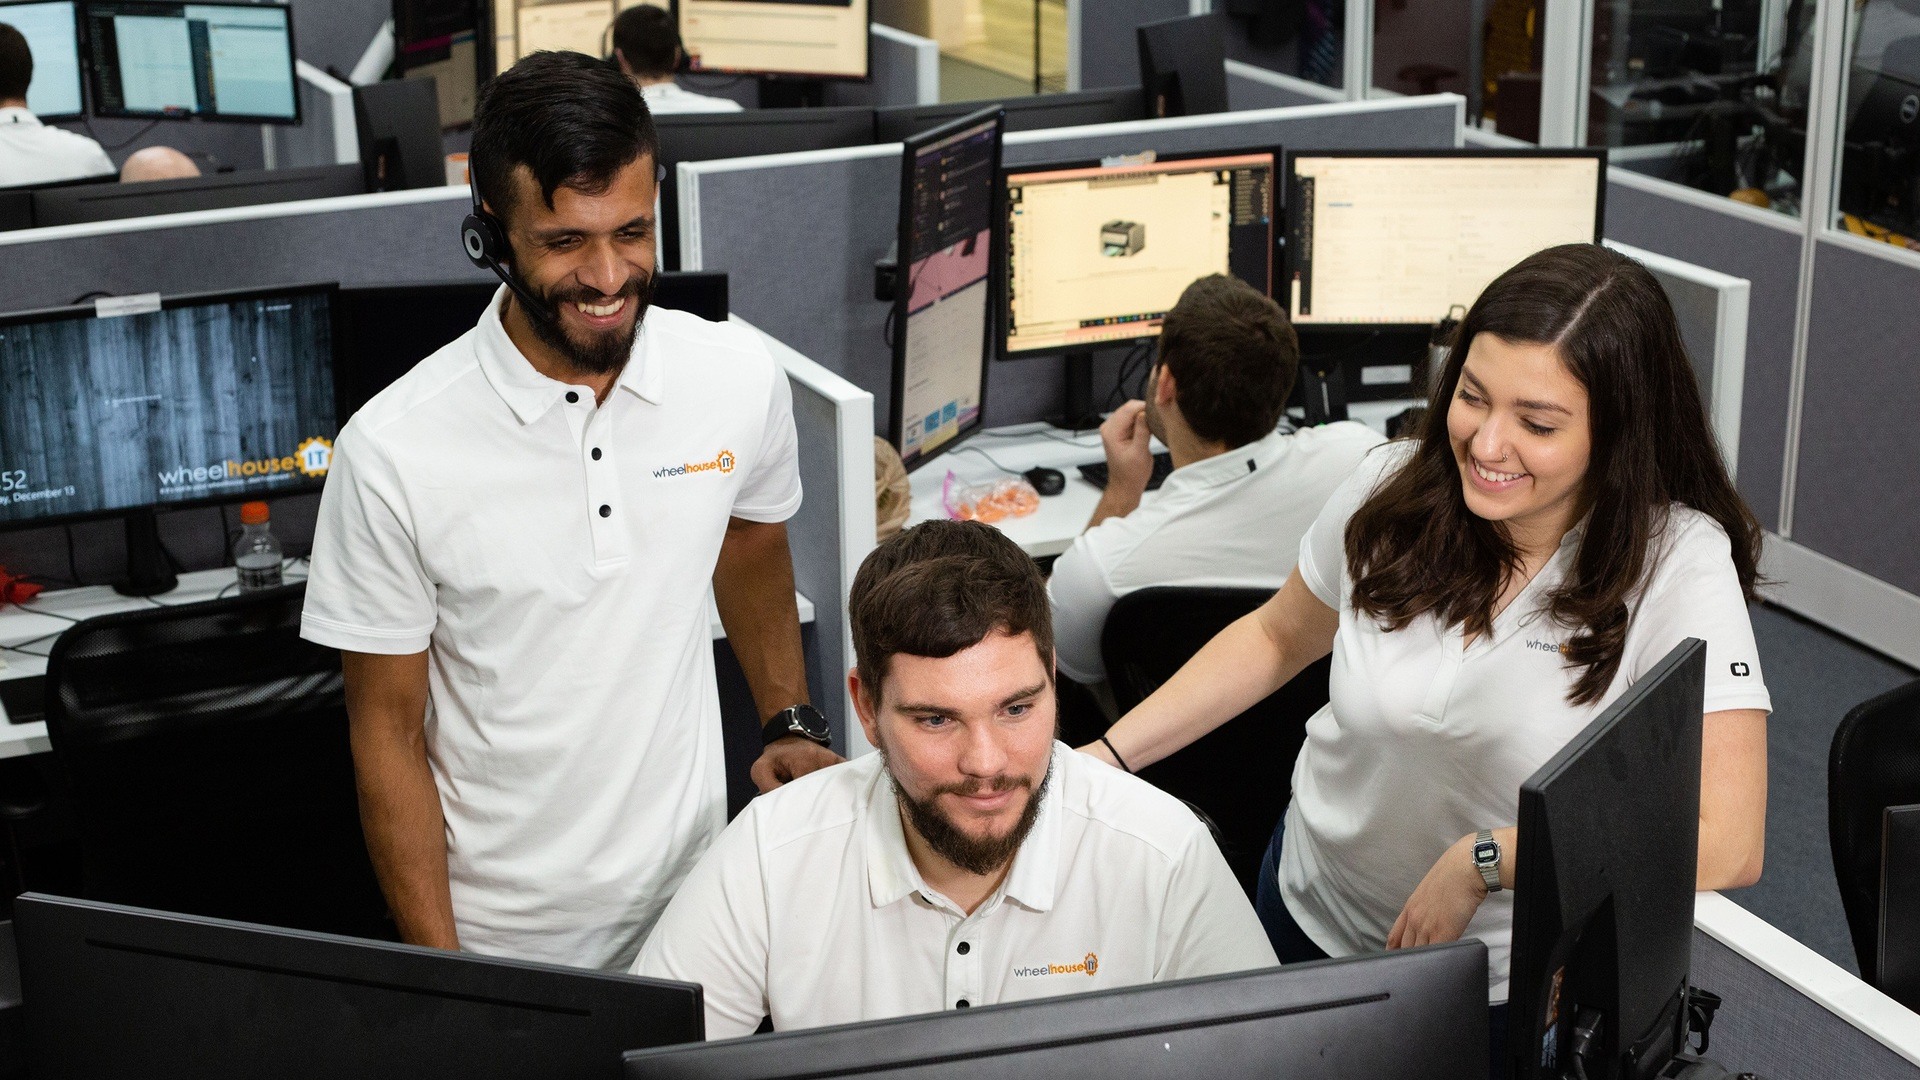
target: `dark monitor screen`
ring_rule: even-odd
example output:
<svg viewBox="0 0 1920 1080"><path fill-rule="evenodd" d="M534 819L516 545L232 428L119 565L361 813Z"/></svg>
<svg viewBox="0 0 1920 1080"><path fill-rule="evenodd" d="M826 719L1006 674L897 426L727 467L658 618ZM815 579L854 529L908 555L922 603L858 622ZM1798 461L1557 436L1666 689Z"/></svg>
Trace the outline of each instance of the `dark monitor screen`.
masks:
<svg viewBox="0 0 1920 1080"><path fill-rule="evenodd" d="M1136 31L1142 82L1150 115L1161 117L1185 116L1225 112L1229 109L1225 67L1225 35L1219 17L1208 13L1140 25Z"/></svg>
<svg viewBox="0 0 1920 1080"><path fill-rule="evenodd" d="M436 82L431 76L387 81L356 87L352 91L361 159L368 191L388 191L446 186L446 169Z"/></svg>
<svg viewBox="0 0 1920 1080"><path fill-rule="evenodd" d="M1006 132L1040 130L1146 119L1143 94L1137 87L1115 88L1010 98L1002 102L978 101L882 107L875 110L875 142L900 142L915 134L964 117L983 108L997 105L1006 111Z"/></svg>
<svg viewBox="0 0 1920 1080"><path fill-rule="evenodd" d="M1920 1010L1920 805L1889 806L1883 811L1880 898L1879 948L1876 959L1879 989L1911 1009Z"/></svg>
<svg viewBox="0 0 1920 1080"><path fill-rule="evenodd" d="M1080 350L1158 336L1164 316L1191 282L1210 274L1232 274L1271 296L1276 241L1274 185L1282 155L1278 148L1158 156L1153 160L1022 166L1003 172L1004 232L1001 239L999 354L1003 357Z"/></svg>
<svg viewBox="0 0 1920 1080"><path fill-rule="evenodd" d="M128 1076L213 1080L266 1077L420 1080L565 1080L619 1077L621 1051L702 1039L705 1027L699 986L39 895L27 893L14 904L23 997L32 1002L29 1022L31 1074L39 1080L101 1080Z"/></svg>
<svg viewBox="0 0 1920 1080"><path fill-rule="evenodd" d="M51 226L363 194L366 189L364 169L358 163L242 172L134 184L88 185L56 189L37 189L34 198L35 225Z"/></svg>
<svg viewBox="0 0 1920 1080"><path fill-rule="evenodd" d="M257 123L297 123L300 119L290 8L282 3L172 3L153 0L84 0L83 10L94 110L99 116L139 118L186 118Z"/></svg>
<svg viewBox="0 0 1920 1080"><path fill-rule="evenodd" d="M31 190L0 190L0 231L14 231L33 227L32 194Z"/></svg>
<svg viewBox="0 0 1920 1080"><path fill-rule="evenodd" d="M869 77L870 27L869 0L677 0L674 6L689 71L813 78L864 80Z"/></svg>
<svg viewBox="0 0 1920 1080"><path fill-rule="evenodd" d="M27 90L27 108L43 120L73 119L83 115L82 62L77 9L73 0L56 0L52 2L0 2L0 22L14 27L25 37L33 60L33 74Z"/></svg>
<svg viewBox="0 0 1920 1080"><path fill-rule="evenodd" d="M1687 638L1531 777L1520 788L1508 1043L1517 1079L1583 1075L1590 1080L1649 1080L1684 1047L1684 996L1689 976L1696 886L1705 642ZM1574 1063L1575 1027L1591 1027L1590 1016L1600 1021L1589 1051Z"/></svg>
<svg viewBox="0 0 1920 1080"><path fill-rule="evenodd" d="M626 1080L807 1080L853 1076L890 1080L1055 1080L1060 1077L1099 1077L1108 1080L1246 1080L1251 1077L1284 1077L1295 1080L1390 1076L1400 1080L1483 1080L1487 1076L1488 1028L1486 950L1479 941L1168 983L627 1054Z"/></svg>
<svg viewBox="0 0 1920 1080"><path fill-rule="evenodd" d="M910 472L979 427L983 418L987 363L990 356L991 231L1004 114L995 106L908 140L904 148L899 249L905 269L894 310L890 438Z"/></svg>
<svg viewBox="0 0 1920 1080"><path fill-rule="evenodd" d="M254 499L320 488L338 429L333 366L333 285L322 285L169 299L161 309L104 318L91 306L0 317L0 530L140 509Z"/></svg>

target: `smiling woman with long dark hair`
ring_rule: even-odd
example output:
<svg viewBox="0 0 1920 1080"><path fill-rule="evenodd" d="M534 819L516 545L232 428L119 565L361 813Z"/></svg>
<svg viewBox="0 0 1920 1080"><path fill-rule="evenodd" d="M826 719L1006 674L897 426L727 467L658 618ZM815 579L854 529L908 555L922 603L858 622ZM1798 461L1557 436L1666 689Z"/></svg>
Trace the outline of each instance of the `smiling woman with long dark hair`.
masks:
<svg viewBox="0 0 1920 1080"><path fill-rule="evenodd" d="M1766 694L1745 604L1753 598L1761 530L1733 487L1718 451L1671 307L1653 276L1635 261L1596 245L1567 245L1537 253L1492 282L1467 314L1435 385L1425 434L1374 451L1303 539L1296 572L1264 607L1231 626L1087 752L1137 768L1171 754L1257 702L1318 658L1333 653L1332 702L1312 719L1291 776L1293 798L1263 867L1257 907L1283 962L1477 937L1490 947L1495 1002L1505 999L1518 786L1684 637L1708 642L1698 878L1702 890L1745 886L1759 877L1764 841Z"/></svg>

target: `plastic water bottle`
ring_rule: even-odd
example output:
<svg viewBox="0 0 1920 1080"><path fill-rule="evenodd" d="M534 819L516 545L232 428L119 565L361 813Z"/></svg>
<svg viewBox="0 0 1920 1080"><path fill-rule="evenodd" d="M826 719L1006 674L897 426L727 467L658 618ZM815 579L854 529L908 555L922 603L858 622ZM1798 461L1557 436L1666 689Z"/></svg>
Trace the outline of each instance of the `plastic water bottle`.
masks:
<svg viewBox="0 0 1920 1080"><path fill-rule="evenodd" d="M247 592L274 588L282 585L282 548L270 529L268 503L260 501L244 503L240 511L242 533L233 551L240 591Z"/></svg>

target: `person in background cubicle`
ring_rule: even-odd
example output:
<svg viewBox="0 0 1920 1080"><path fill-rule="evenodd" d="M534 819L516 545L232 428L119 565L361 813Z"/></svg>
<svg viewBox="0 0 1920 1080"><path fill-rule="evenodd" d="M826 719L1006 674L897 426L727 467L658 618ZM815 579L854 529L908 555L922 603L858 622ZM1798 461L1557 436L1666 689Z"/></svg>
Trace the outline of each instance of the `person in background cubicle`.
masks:
<svg viewBox="0 0 1920 1080"><path fill-rule="evenodd" d="M132 183L176 179L189 179L201 176L201 171L196 163L183 152L167 146L150 146L131 154L121 168L120 179L121 183Z"/></svg>
<svg viewBox="0 0 1920 1080"><path fill-rule="evenodd" d="M1424 436L1379 448L1332 498L1301 544L1297 567L1266 606L1229 627L1156 692L1084 751L1138 768L1173 753L1263 698L1307 665L1332 651L1332 702L1310 721L1298 762L1273 762L1277 784L1290 772L1293 796L1261 872L1257 907L1282 962L1478 937L1489 946L1494 1002L1506 999L1518 787L1684 637L1708 643L1698 875L1701 890L1748 886L1761 874L1766 802L1766 692L1746 604L1754 597L1761 530L1728 479L1668 299L1646 268L1598 245L1568 245L1536 253L1492 282L1466 315L1435 386Z"/></svg>
<svg viewBox="0 0 1920 1080"><path fill-rule="evenodd" d="M114 164L96 140L43 124L28 107L27 96L33 73L33 56L25 36L15 27L0 21L0 188L44 184L114 174Z"/></svg>
<svg viewBox="0 0 1920 1080"><path fill-rule="evenodd" d="M709 1038L750 1035L766 1016L781 1031L1269 967L1275 959L1254 913L1206 827L1175 798L1056 742L1051 624L1044 583L1033 561L999 530L976 522L931 521L893 537L871 552L854 578L848 604L857 666L847 679L865 734L879 752L810 776L750 803L690 875L640 954L633 973L702 984Z"/></svg>
<svg viewBox="0 0 1920 1080"><path fill-rule="evenodd" d="M622 11L612 23L613 60L640 88L650 110L655 114L740 112L743 106L729 99L699 94L683 89L674 80L686 57L672 15L666 9L642 3Z"/></svg>
<svg viewBox="0 0 1920 1080"><path fill-rule="evenodd" d="M500 274L504 286L474 329L419 364L353 415L338 439L320 506L301 633L341 650L367 846L403 937L410 942L590 967L625 970L675 889L725 823L726 785L709 616L709 589L759 709L766 749L752 773L763 790L839 760L809 700L785 524L802 498L788 380L758 335L649 305L655 264L656 133L636 87L602 61L571 52L536 52L490 82L478 102L473 129L474 214L462 228L469 255Z"/></svg>
<svg viewBox="0 0 1920 1080"><path fill-rule="evenodd" d="M1191 283L1165 317L1144 401L1130 401L1114 412L1100 428L1110 478L1086 531L1057 559L1049 582L1060 671L1078 683L1099 683L1107 676L1099 647L1107 615L1121 596L1153 586L1233 586L1279 588L1292 569L1299 542L1329 497L1383 438L1360 423L1344 421L1294 432L1277 430L1299 363L1298 339L1279 305L1238 278L1214 274ZM1167 445L1174 469L1157 492L1145 492L1154 467L1149 436Z"/></svg>

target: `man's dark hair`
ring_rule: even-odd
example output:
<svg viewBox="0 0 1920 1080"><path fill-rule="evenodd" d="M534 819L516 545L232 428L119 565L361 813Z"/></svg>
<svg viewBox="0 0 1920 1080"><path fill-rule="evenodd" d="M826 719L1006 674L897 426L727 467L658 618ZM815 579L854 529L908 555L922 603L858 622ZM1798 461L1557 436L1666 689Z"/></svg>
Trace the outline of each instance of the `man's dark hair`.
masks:
<svg viewBox="0 0 1920 1080"><path fill-rule="evenodd" d="M25 98L33 75L33 60L30 48L24 34L10 24L0 23L0 101Z"/></svg>
<svg viewBox="0 0 1920 1080"><path fill-rule="evenodd" d="M850 590L849 607L854 647L863 693L876 704L892 657L898 654L936 658L949 657L971 647L997 631L1013 635L1030 632L1043 666L1052 673L1054 644L1050 607L1043 578L1033 560L997 528L977 522L937 520L922 523L880 544L861 564Z"/></svg>
<svg viewBox="0 0 1920 1080"><path fill-rule="evenodd" d="M510 211L513 170L523 164L531 170L549 209L557 188L566 186L592 196L606 192L617 172L642 157L658 160L658 137L646 104L633 82L603 61L575 52L543 51L528 55L484 86L475 109L470 158L479 192L492 211L504 221Z"/></svg>
<svg viewBox="0 0 1920 1080"><path fill-rule="evenodd" d="M1187 287L1163 321L1157 362L1173 374L1180 413L1198 437L1237 448L1274 432L1294 383L1299 359L1298 337L1279 305L1238 278L1215 274L1198 279Z"/></svg>
<svg viewBox="0 0 1920 1080"><path fill-rule="evenodd" d="M680 42L674 16L666 10L642 3L622 11L612 25L612 43L634 76L656 78L673 74Z"/></svg>

